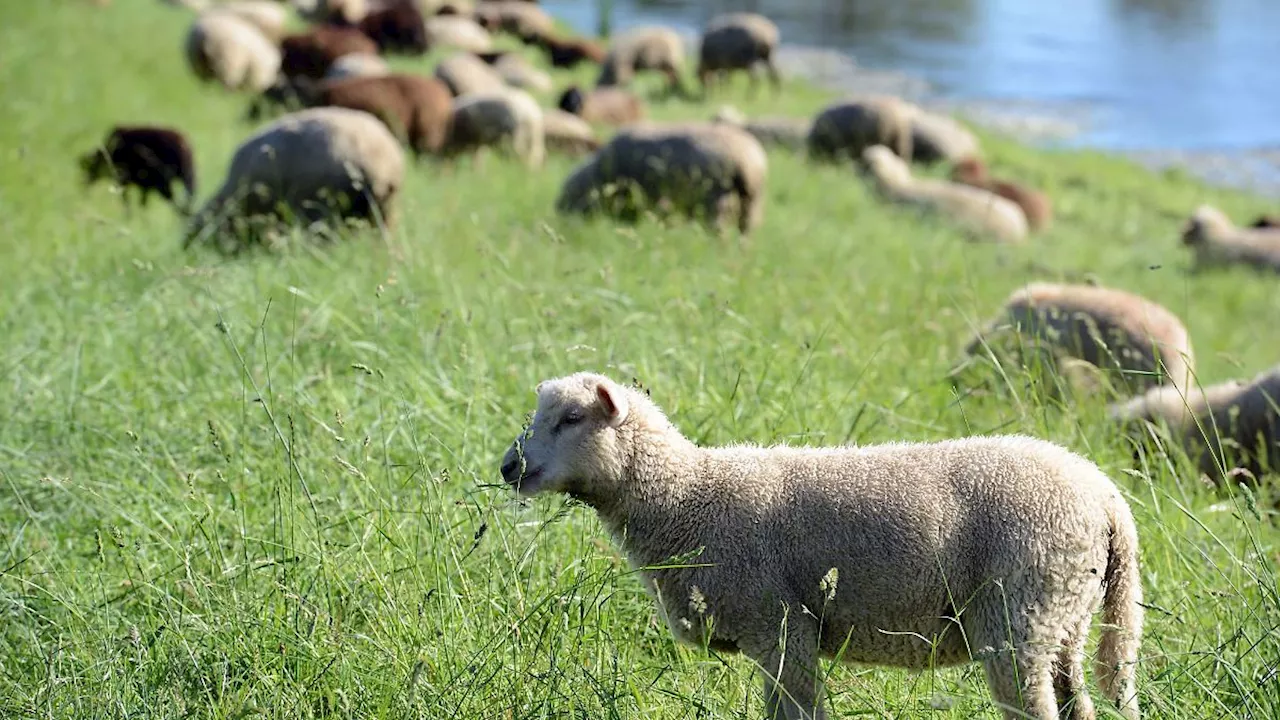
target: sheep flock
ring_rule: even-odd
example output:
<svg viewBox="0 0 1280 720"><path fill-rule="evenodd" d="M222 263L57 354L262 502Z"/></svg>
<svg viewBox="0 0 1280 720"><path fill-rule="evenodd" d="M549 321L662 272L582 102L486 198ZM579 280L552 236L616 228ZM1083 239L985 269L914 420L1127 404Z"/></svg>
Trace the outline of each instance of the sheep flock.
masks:
<svg viewBox="0 0 1280 720"><path fill-rule="evenodd" d="M173 38L173 53L203 90L243 99L243 141L226 161L225 179L200 202L192 151L202 139L136 116L101 130L102 142L77 157L86 185L109 178L127 206L154 193L171 202L186 228L175 247L236 255L293 238L378 237L404 223L400 191L413 173L484 173L491 162L517 164L531 181L556 186L553 211L565 219L605 215L607 227L634 232L642 217L705 226L707 240L739 251L761 242L771 194L770 165L781 156L861 186L902 224L941 223L976 244L1025 247L1043 241L1074 215L1054 206L1052 192L985 158L978 136L956 119L899 96L857 93L834 99L811 116L747 115L726 102L736 74L745 74L750 95L774 93L788 81L778 63L780 28L763 14L736 12L714 15L692 47L672 28L653 25L619 28L607 39L571 33L535 1L321 0L170 1L190 17L186 36ZM536 410L495 469L517 497L562 493L590 507L635 570L671 634L681 642L749 657L762 679L764 716L772 720L817 720L835 715L819 663L824 658L917 670L978 663L995 707L1008 718L1139 718L1144 610L1140 534L1123 487L1088 458L1048 441L1020 435L977 434L929 443L812 446L705 445L682 433L647 392L605 375L584 372L548 378L536 388ZM1014 371L1033 377L1059 403L1104 394L1108 427L1142 454L1184 453L1204 483L1225 494L1267 481L1280 448L1280 364L1223 380L1198 377L1192 328L1170 309L1125 289L1088 281L1010 283L1007 300L984 317L950 320L970 341L947 351L953 368L946 380L957 395L1006 393ZM1239 226L1215 206L1188 206L1179 238L1197 273L1237 265L1262 274L1280 272L1280 228L1269 217ZM690 119L660 120L662 108L688 107ZM569 173L547 159L557 155L573 158Z"/></svg>

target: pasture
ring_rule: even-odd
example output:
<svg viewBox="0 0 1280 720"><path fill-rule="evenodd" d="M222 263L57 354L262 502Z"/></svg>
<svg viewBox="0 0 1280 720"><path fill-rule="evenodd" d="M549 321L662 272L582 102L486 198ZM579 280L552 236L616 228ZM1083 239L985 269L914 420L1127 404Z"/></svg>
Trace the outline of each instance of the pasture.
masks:
<svg viewBox="0 0 1280 720"><path fill-rule="evenodd" d="M697 443L868 443L1021 431L1064 444L1097 462L1123 489L1139 524L1148 622L1138 676L1146 718L1280 718L1280 547L1275 490L1211 490L1178 453L1141 455L1106 421L1104 396L1058 401L1013 367L988 392L958 392L945 377L972 331L1021 282L1091 277L1164 303L1189 325L1203 383L1250 376L1280 361L1277 278L1240 269L1191 274L1178 230L1195 205L1209 200L1241 220L1272 208L1265 200L1090 152L1037 150L982 134L992 168L1042 187L1056 201L1055 227L1020 247L973 244L945 225L883 203L848 166L812 167L801 157L771 151L764 224L745 242L691 225L645 219L635 226L557 217L552 203L574 160L553 155L539 172L495 156L446 168L427 160L411 167L395 231L230 258L180 247L182 220L161 202L128 215L105 185L83 190L74 160L117 122L153 122L182 128L195 146L201 200L217 189L232 151L254 128L242 119L248 98L196 83L181 56L189 14L150 0L118 0L104 10L79 1L12 3L0 28L0 368L0 716L18 718L756 718L762 693L748 661L677 645L590 511L561 498L517 502L498 476L499 459L532 408L537 381L586 368L643 385ZM923 674L831 664L829 685L838 717L995 717L978 665ZM708 118L721 101L754 113L810 115L832 95L796 84L750 99L741 80L708 102L653 101L657 118ZM436 55L393 63L428 73ZM557 72L557 88L593 75Z"/></svg>

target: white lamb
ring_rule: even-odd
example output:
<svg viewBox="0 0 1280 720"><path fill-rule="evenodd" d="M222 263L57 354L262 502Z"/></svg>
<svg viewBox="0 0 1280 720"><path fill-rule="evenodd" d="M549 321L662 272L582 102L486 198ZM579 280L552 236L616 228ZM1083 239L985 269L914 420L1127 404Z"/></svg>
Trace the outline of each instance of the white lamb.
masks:
<svg viewBox="0 0 1280 720"><path fill-rule="evenodd" d="M1136 532L1129 508L1112 482L1091 462L1055 444L1021 436L979 437L931 443L899 443L858 448L698 447L680 433L646 395L599 375L580 373L540 383L536 415L503 457L502 476L524 496L560 491L591 505L638 569L677 639L749 655L764 671L767 718L826 718L825 701L816 671L819 655L839 655L847 661L917 668L983 661L992 694L1007 718L1057 719L1060 707L1077 720L1096 716L1085 685L1083 660L1093 612L1100 600L1105 618L1096 660L1099 686L1128 719L1139 718L1134 676L1143 618Z"/></svg>
<svg viewBox="0 0 1280 720"><path fill-rule="evenodd" d="M196 17L186 37L185 49L188 62L197 78L205 81L216 80L228 90L243 90L257 93L265 90L276 80L281 64L281 52L256 26L234 14L214 8Z"/></svg>

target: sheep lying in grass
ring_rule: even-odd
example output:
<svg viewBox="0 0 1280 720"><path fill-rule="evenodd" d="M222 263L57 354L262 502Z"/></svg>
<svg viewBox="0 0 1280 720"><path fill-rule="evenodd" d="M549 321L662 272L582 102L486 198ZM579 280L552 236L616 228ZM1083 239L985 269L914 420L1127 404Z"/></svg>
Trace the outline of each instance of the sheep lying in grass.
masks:
<svg viewBox="0 0 1280 720"><path fill-rule="evenodd" d="M912 156L911 110L906 103L893 96L867 96L838 102L828 106L814 118L807 140L810 157L818 161L829 161L850 158L856 161L869 146L882 145L891 149L900 157L909 161Z"/></svg>
<svg viewBox="0 0 1280 720"><path fill-rule="evenodd" d="M151 192L157 192L181 212L189 211L196 192L195 167L190 144L181 132L168 128L144 126L115 126L100 147L79 158L86 186L91 185L100 179L110 178L121 187L121 198L127 210L130 205L130 188L138 190L141 206L146 207ZM171 186L176 180L185 188L186 196L182 203L177 202Z"/></svg>
<svg viewBox="0 0 1280 720"><path fill-rule="evenodd" d="M330 67L324 76L324 80L348 79L358 77L376 77L389 74L390 70L386 63L380 56L363 53L354 53L340 56Z"/></svg>
<svg viewBox="0 0 1280 720"><path fill-rule="evenodd" d="M1268 370L1245 382L1233 380L1203 388L1158 387L1128 401L1111 405L1110 416L1132 431L1144 432L1145 423L1165 423L1174 442L1179 443L1200 471L1216 482L1222 483L1259 478L1264 472L1280 470L1280 366ZM1235 471L1236 467L1248 470L1248 476Z"/></svg>
<svg viewBox="0 0 1280 720"><path fill-rule="evenodd" d="M1280 272L1280 228L1238 228L1222 211L1207 205L1201 205L1183 227L1182 243L1194 251L1195 267L1199 269L1236 264L1245 265L1264 270Z"/></svg>
<svg viewBox="0 0 1280 720"><path fill-rule="evenodd" d="M723 228L736 200L739 232L750 233L762 220L768 159L761 144L742 130L725 125L688 123L684 124L638 124L622 129L592 158L578 167L565 181L555 207L561 213L591 214L602 211L615 216L627 216L634 212L632 191L637 191L645 205L681 212L691 217L700 216L717 228Z"/></svg>
<svg viewBox="0 0 1280 720"><path fill-rule="evenodd" d="M704 30L701 40L697 73L705 94L709 89L709 81L716 75L723 76L734 70L748 71L750 79L750 89L754 92L758 83L757 72L758 65L764 64L776 91L781 89L781 76L774 59L780 37L777 26L768 18L757 13L735 12L714 16Z"/></svg>
<svg viewBox="0 0 1280 720"><path fill-rule="evenodd" d="M752 135L766 147L776 147L798 152L804 150L808 136L812 128L812 121L806 118L780 117L761 117L749 119L732 106L721 106L713 116L712 121L732 125L743 129Z"/></svg>
<svg viewBox="0 0 1280 720"><path fill-rule="evenodd" d="M640 26L614 36L597 81L597 87L624 86L629 85L637 72L649 70L663 73L668 81L668 92L686 93L680 78L686 64L684 43L674 29L658 26Z"/></svg>
<svg viewBox="0 0 1280 720"><path fill-rule="evenodd" d="M187 60L195 76L202 81L216 80L226 89L260 92L271 85L280 69L282 60L281 53L255 26L233 14L214 10L197 16L187 34L185 47Z"/></svg>
<svg viewBox="0 0 1280 720"><path fill-rule="evenodd" d="M951 178L957 182L993 192L1016 203L1023 211L1031 230L1039 231L1048 227L1052 219L1052 203L1045 194L1022 184L990 177L985 163L975 157L968 157L955 164Z"/></svg>
<svg viewBox="0 0 1280 720"><path fill-rule="evenodd" d="M585 91L575 85L567 88L560 97L558 107L562 110L579 116L589 123L616 126L624 126L644 119L647 114L645 103L637 95L626 89L618 87L603 87Z"/></svg>
<svg viewBox="0 0 1280 720"><path fill-rule="evenodd" d="M1133 394L1166 383L1180 390L1189 387L1194 377L1195 361L1188 331L1179 318L1164 307L1132 293L1103 287L1046 283L1031 283L1011 293L998 314L977 335L965 349L970 356L984 353L989 349L1003 349L999 340L1006 332L1015 338L1029 338L1033 346L1016 348L1025 365L1035 361L1025 353L1042 348L1048 351L1047 363L1063 357L1080 359L1106 372L1112 384Z"/></svg>
<svg viewBox="0 0 1280 720"><path fill-rule="evenodd" d="M183 247L188 247L197 240L215 240L223 249L238 249L245 244L239 234L245 224L265 220L300 220L307 223L332 218L354 218L392 226L395 220L394 199L403 183L405 163L400 144L381 122L366 112L344 108L324 107L303 110L280 118L244 141L234 154L224 184L190 221Z"/></svg>
<svg viewBox="0 0 1280 720"><path fill-rule="evenodd" d="M863 160L874 178L881 193L892 200L914 206L939 215L952 222L976 239L990 239L1006 243L1021 243L1028 234L1027 218L1015 203L986 190L941 180L913 177L907 163L884 145L875 145L863 151Z"/></svg>
<svg viewBox="0 0 1280 720"><path fill-rule="evenodd" d="M548 74L536 68L519 52L499 51L487 53L477 53L477 57L494 69L505 83L510 86L523 89L530 92L543 93L552 91L552 80Z"/></svg>
<svg viewBox="0 0 1280 720"><path fill-rule="evenodd" d="M336 60L348 54L359 53L374 55L378 54L378 46L358 29L350 27L318 26L308 31L287 36L281 42L282 57L280 71L286 78L297 78L322 79Z"/></svg>
<svg viewBox="0 0 1280 720"><path fill-rule="evenodd" d="M913 148L912 161L928 165L940 162L956 163L966 158L981 156L981 150L978 140L974 134L950 116L926 111L918 107L912 106L909 113Z"/></svg>
<svg viewBox="0 0 1280 720"><path fill-rule="evenodd" d="M500 92L508 87L500 75L476 55L466 52L453 55L438 63L434 74L447 85L455 97L477 94L488 94Z"/></svg>
<svg viewBox="0 0 1280 720"><path fill-rule="evenodd" d="M1127 718L1139 718L1134 673L1143 621L1137 532L1128 506L1113 483L1091 462L1057 445L1025 436L977 437L930 443L898 443L857 448L699 447L683 436L647 396L600 375L581 373L540 383L533 421L502 458L502 475L522 496L561 492L592 506L637 569L676 638L724 652L741 651L758 663L764 677L767 718L826 718L818 656L915 669L982 661L992 695L1007 717L1058 718L1060 707L1073 718L1094 718L1082 664L1093 613L1100 600L1104 619L1096 660L1099 687Z"/></svg>
<svg viewBox="0 0 1280 720"><path fill-rule="evenodd" d="M453 48L472 53L481 53L490 51L493 46L493 38L489 31L469 18L457 16L438 16L427 19L425 26L428 46L434 49L445 47Z"/></svg>
<svg viewBox="0 0 1280 720"><path fill-rule="evenodd" d="M577 116L558 109L543 109L544 134L548 151L552 151L573 156L581 155L596 151L601 147L601 143L596 137L592 127L582 119Z"/></svg>
<svg viewBox="0 0 1280 720"><path fill-rule="evenodd" d="M455 102L450 123L450 131L442 153L448 158L465 153L472 153L483 147L491 147L514 154L529 167L541 167L546 153L543 113L535 100L523 91L513 88L506 88L498 91L460 96Z"/></svg>

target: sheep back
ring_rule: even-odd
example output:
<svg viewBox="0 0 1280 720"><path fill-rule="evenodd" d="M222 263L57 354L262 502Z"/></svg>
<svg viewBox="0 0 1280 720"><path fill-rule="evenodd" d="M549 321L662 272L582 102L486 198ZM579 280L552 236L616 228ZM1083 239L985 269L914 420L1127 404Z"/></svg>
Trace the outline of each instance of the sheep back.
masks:
<svg viewBox="0 0 1280 720"><path fill-rule="evenodd" d="M602 143L597 139L591 126L579 117L556 108L543 110L544 132L548 150L570 155L579 155L598 150Z"/></svg>
<svg viewBox="0 0 1280 720"><path fill-rule="evenodd" d="M379 56L362 53L352 53L340 57L332 64L324 77L325 81L361 77L376 77L389 74L390 70L385 61Z"/></svg>
<svg viewBox="0 0 1280 720"><path fill-rule="evenodd" d="M758 62L769 62L778 45L780 35L777 27L769 18L756 13L736 12L719 15L713 18L705 28L700 42L698 75L722 70L749 69Z"/></svg>
<svg viewBox="0 0 1280 720"><path fill-rule="evenodd" d="M493 46L493 39L489 31L471 19L459 16L437 16L427 19L425 26L428 46L434 49L445 47L450 47L473 53L489 52Z"/></svg>
<svg viewBox="0 0 1280 720"><path fill-rule="evenodd" d="M444 84L435 78L396 73L383 76L330 81L322 83L314 105L344 107L367 112L378 118L399 138L408 144L418 154L440 152L447 137L453 102L452 95Z"/></svg>
<svg viewBox="0 0 1280 720"><path fill-rule="evenodd" d="M909 106L898 98L889 96L869 96L834 103L823 110L814 118L807 140L810 156L816 160L834 160L848 157L856 159L870 146L882 145L891 149L902 159L911 161L913 149Z"/></svg>
<svg viewBox="0 0 1280 720"><path fill-rule="evenodd" d="M188 63L197 78L204 81L215 80L229 90L245 90L260 93L272 84L281 66L281 53L256 27L235 14L214 10L197 15L187 34L185 47Z"/></svg>
<svg viewBox="0 0 1280 720"><path fill-rule="evenodd" d="M286 36L281 43L281 73L289 78L302 77L313 79L322 79L335 61L342 56L355 53L378 55L378 45L356 28L331 26L318 26L306 32Z"/></svg>
<svg viewBox="0 0 1280 720"><path fill-rule="evenodd" d="M477 94L488 94L500 92L507 87L501 76L494 70L472 53L458 53L443 60L436 66L435 75L448 86L455 97Z"/></svg>
<svg viewBox="0 0 1280 720"><path fill-rule="evenodd" d="M443 153L451 157L483 147L495 147L510 151L531 167L538 167L544 162L546 148L542 108L526 93L512 87L493 92L472 94L459 97L454 103L449 137Z"/></svg>
<svg viewBox="0 0 1280 720"><path fill-rule="evenodd" d="M967 157L977 157L981 155L981 148L975 135L954 119L949 116L914 108L910 120L912 139L912 160L925 164L932 164L940 162L955 163Z"/></svg>

